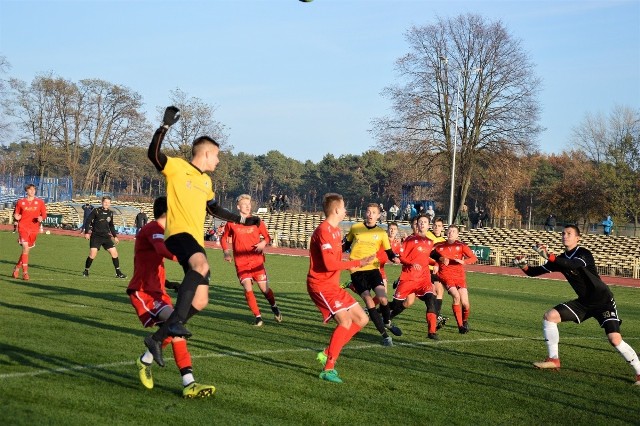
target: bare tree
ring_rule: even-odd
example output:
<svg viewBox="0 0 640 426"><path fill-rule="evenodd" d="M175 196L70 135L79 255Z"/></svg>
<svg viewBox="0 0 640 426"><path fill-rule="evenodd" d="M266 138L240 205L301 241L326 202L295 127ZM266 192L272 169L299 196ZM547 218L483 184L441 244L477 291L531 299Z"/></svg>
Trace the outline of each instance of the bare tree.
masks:
<svg viewBox="0 0 640 426"><path fill-rule="evenodd" d="M537 99L540 81L534 74L534 67L522 49L519 41L513 38L501 22L487 22L481 16L468 14L449 19L439 19L435 24L422 27L412 27L405 35L411 51L397 60L396 67L402 81L383 90L383 95L391 99L394 115L374 120L373 130L381 150L394 150L412 153L417 163L422 162L423 167L452 167L455 148L460 147L457 151L457 180L453 213L454 218L466 197L478 164L478 154L493 155L498 162L502 152L523 153L535 150L535 138L542 129L537 123L539 118L539 105Z"/></svg>
<svg viewBox="0 0 640 426"><path fill-rule="evenodd" d="M0 112L6 109L6 100L8 97L8 85L6 81L0 78L0 108ZM6 120L5 114L0 114L0 144L4 139L10 133L11 123ZM11 66L6 57L0 55L0 74L6 74L11 67Z"/></svg>
<svg viewBox="0 0 640 426"><path fill-rule="evenodd" d="M166 137L165 142L172 148L181 153L184 158L188 160L191 158L191 145L193 140L200 136L207 135L215 139L223 149L232 149L227 144L228 137L225 133L225 126L221 123L215 120L214 115L216 108L203 102L201 99L194 97L188 98L187 94L178 88L171 92L170 103L180 109L181 117L179 121L172 127ZM165 106L158 107L159 119L164 114Z"/></svg>
<svg viewBox="0 0 640 426"><path fill-rule="evenodd" d="M12 100L6 103L6 110L8 114L18 120L18 126L21 137L29 141L34 149L30 160L36 164L38 175L43 178L54 147L54 140L59 128L59 121L57 120L54 103L54 87L50 84L51 78L44 76L37 76L29 86L23 81L13 78L9 80L9 86L13 95Z"/></svg>
<svg viewBox="0 0 640 426"><path fill-rule="evenodd" d="M141 97L127 88L96 79L82 80L78 84L49 75L36 77L30 85L16 79L11 79L10 83L14 96L8 104L8 113L17 118L24 138L30 140L35 148L34 159L38 166L38 172L42 176L54 152L61 151L66 167L79 190L88 191L102 185L118 161L120 150L124 147L145 145L150 136L145 116L140 112Z"/></svg>

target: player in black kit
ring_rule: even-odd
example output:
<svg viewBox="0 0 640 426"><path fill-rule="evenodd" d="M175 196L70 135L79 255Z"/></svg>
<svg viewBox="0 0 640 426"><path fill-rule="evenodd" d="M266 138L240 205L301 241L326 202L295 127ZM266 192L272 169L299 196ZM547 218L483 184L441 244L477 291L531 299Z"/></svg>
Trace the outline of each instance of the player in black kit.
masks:
<svg viewBox="0 0 640 426"><path fill-rule="evenodd" d="M615 347L627 362L635 369L636 377L634 384L640 386L640 362L636 353L630 345L623 341L620 331L620 325L621 321L618 316L616 304L612 293L608 286L599 277L592 253L587 249L578 245L580 240L580 229L574 225L566 225L562 233L562 240L565 250L562 254L557 255L550 253L545 245L538 245L533 248L538 254L548 261L541 266L528 266L526 259L518 258L513 262L529 276L537 276L551 272L559 272L563 274L579 298L559 304L545 313L543 319L543 332L548 351L547 360L533 363L535 367L541 369L560 369L560 362L558 349L559 335L557 324L561 322L572 321L579 324L591 317L595 318L604 330L611 345Z"/></svg>
<svg viewBox="0 0 640 426"><path fill-rule="evenodd" d="M122 273L119 267L119 260L117 250L115 246L119 241L117 237L117 233L113 223L113 212L109 209L112 199L108 196L103 196L101 207L93 209L86 221L84 228L85 238L90 241L90 251L85 263L85 268L83 272L84 277L89 276L89 269L101 246L110 253L115 270L117 278L126 278L126 275ZM88 232L91 228L91 234Z"/></svg>

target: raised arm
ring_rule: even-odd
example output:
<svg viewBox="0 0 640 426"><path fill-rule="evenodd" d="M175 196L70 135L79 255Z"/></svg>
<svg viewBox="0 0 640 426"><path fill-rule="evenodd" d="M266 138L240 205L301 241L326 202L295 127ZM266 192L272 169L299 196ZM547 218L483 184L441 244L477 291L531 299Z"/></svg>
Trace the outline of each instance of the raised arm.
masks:
<svg viewBox="0 0 640 426"><path fill-rule="evenodd" d="M148 150L148 157L158 171L162 171L167 163L167 157L160 151L162 142L170 126L179 120L180 112L178 108L174 106L170 106L166 108L163 119L163 123L155 132Z"/></svg>

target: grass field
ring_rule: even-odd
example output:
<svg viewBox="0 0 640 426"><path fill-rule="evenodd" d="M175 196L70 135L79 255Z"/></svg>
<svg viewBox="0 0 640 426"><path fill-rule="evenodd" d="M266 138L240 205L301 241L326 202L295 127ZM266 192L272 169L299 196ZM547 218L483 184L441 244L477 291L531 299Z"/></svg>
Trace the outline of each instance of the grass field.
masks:
<svg viewBox="0 0 640 426"><path fill-rule="evenodd" d="M405 332L391 349L380 346L380 337L370 323L344 350L337 367L346 383L340 385L319 381L315 353L326 345L333 327L322 324L319 313L306 294L305 279L309 259L276 255L267 257L267 271L285 320L281 325L274 322L264 298L257 298L266 320L263 328L254 328L232 265L223 262L220 250L207 250L213 270L210 305L189 323L194 336L189 342L197 381L217 386L215 397L195 400L182 400L180 376L167 347L167 368L154 367L155 388L147 391L139 382L134 361L144 350L142 339L150 331L142 329L124 291L129 280L116 280L108 253L101 251L93 265L90 278L80 277L89 244L81 238L41 234L30 257L30 282L9 277L20 252L13 233L0 231L0 395L3 424L238 424L242 425L325 424L414 424L605 425L640 424L640 387L631 386L634 372L609 344L594 319L582 325L562 324L560 350L563 366L560 372L534 370L530 362L543 359L547 354L541 334L541 316L546 309L575 296L567 283L562 282L469 273L471 306L470 333L462 336L452 324L441 330L438 343L426 339L423 304L415 304L395 321ZM640 350L640 290L620 287L613 289L623 322L623 336L636 350ZM133 243L126 240L119 245L122 271L131 275ZM174 263L168 265L168 278L181 279L181 269ZM442 310L451 317L449 295ZM388 267L392 279L398 276L398 267Z"/></svg>

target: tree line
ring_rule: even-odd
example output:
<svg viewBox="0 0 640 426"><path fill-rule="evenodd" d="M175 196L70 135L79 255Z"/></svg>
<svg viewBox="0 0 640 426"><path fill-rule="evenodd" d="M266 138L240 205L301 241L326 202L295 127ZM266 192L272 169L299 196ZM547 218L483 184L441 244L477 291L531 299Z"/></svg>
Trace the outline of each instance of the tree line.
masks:
<svg viewBox="0 0 640 426"><path fill-rule="evenodd" d="M181 108L182 118L166 137L167 153L189 159L191 140L205 133L222 143L221 161L213 177L217 197L233 207L233 199L241 193L249 193L261 207L267 205L271 195L287 194L292 209L319 211L324 192L342 192L351 213L371 202L381 203L387 208L400 201L403 183L427 180L435 185L416 189L409 198L435 201L438 216L448 217L450 192L454 193L452 217L466 204L471 211L483 207L497 227L539 223L552 212L560 222L593 223L610 214L619 223L633 222L637 230L640 213L640 111L619 105L606 114L587 113L583 121L575 125L571 140L557 142L573 148L556 156L538 152L536 138L544 130L539 123L540 106L537 98L541 82L529 57L501 21L489 21L477 14L438 19L433 24L412 27L405 33L408 50L396 60L397 79L381 92L392 104L389 115L372 118L371 134L377 149L336 157L329 153L317 163L290 159L275 149L260 155L233 152L225 125L216 119L216 108L177 89L170 92L167 103ZM107 192L150 199L163 191L163 181L146 157L146 147L166 105L158 106L155 117L147 118L141 96L129 87L95 78L73 81L47 73L27 82L14 77L0 79L0 174L72 177L77 193ZM10 73L10 63L0 55L0 76ZM457 176L452 190L450 182L452 168Z"/></svg>

